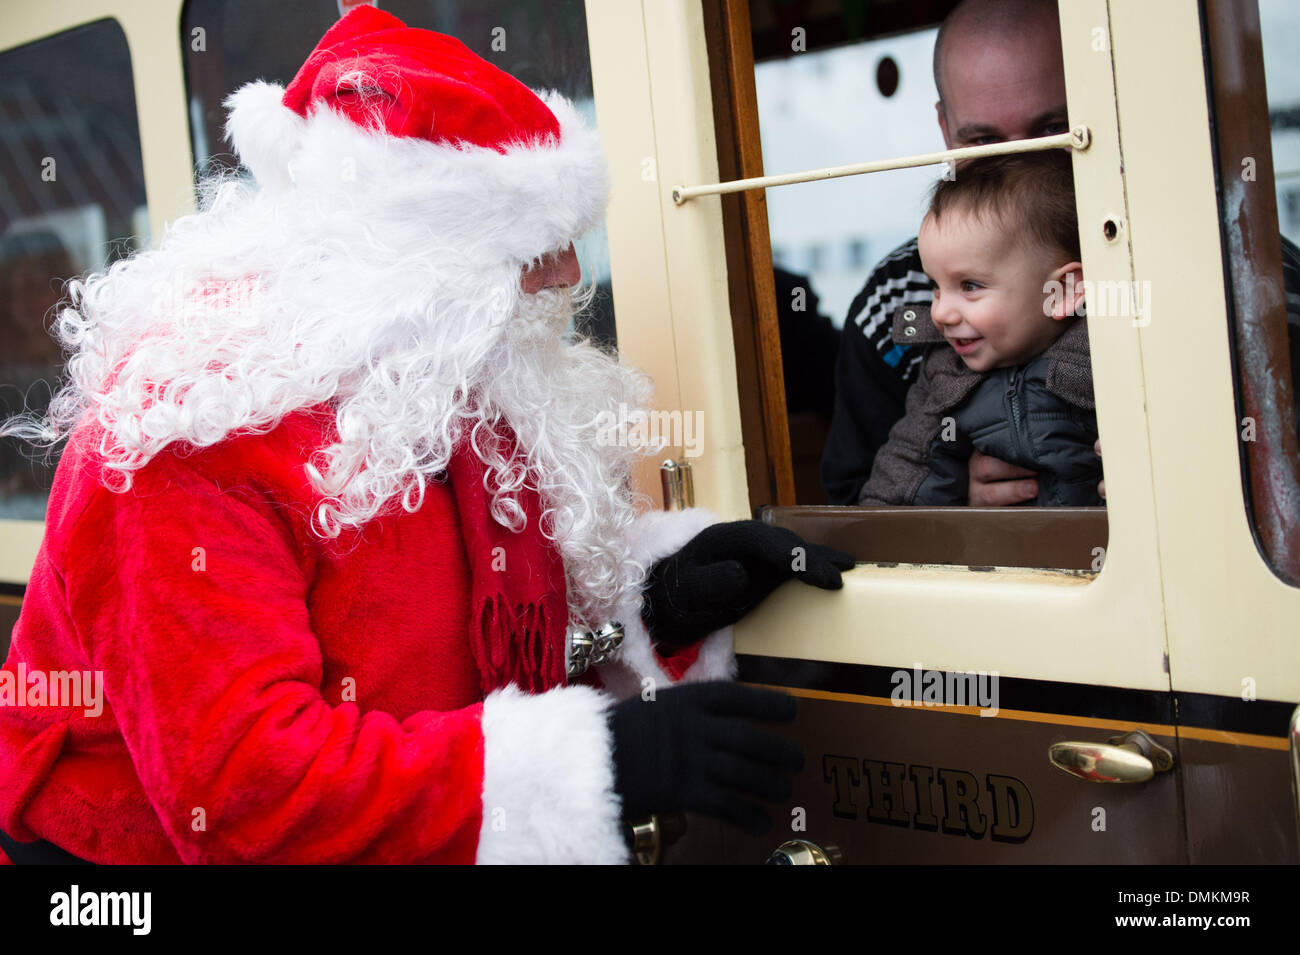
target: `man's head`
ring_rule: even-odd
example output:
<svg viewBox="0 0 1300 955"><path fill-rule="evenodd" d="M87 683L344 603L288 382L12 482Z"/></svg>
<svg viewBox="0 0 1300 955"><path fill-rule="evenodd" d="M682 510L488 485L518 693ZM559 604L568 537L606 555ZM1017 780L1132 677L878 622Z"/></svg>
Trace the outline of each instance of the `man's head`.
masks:
<svg viewBox="0 0 1300 955"><path fill-rule="evenodd" d="M569 602L575 618L601 622L637 590L623 531L636 513L626 487L634 451L600 438L607 415L646 404L649 381L588 343L567 341L564 334L583 295L569 290L580 278L572 242L602 217L608 189L600 141L571 104L554 94L538 95L450 37L408 27L390 14L362 5L333 26L287 88L253 82L228 99L228 133L253 179L219 175L200 183L201 211L172 225L158 247L70 286L71 301L56 326L69 353L69 384L56 398L36 437L43 444L67 434L89 413L105 429L104 474L126 491L133 473L174 442L205 448L240 433L268 431L292 410L329 405L339 437L304 463L320 499L312 518L317 533L334 537L399 509L416 510L457 449L471 442L495 483L491 511L500 524L517 529L524 517L517 499L524 481L539 489L544 512L529 516L558 547L570 571ZM516 433L518 453L507 460L490 436L507 427Z"/></svg>
<svg viewBox="0 0 1300 955"><path fill-rule="evenodd" d="M564 250L542 256L538 261L524 267L521 283L521 289L524 294L534 294L549 288L567 288L577 285L581 279L581 269L574 246L571 242Z"/></svg>
<svg viewBox="0 0 1300 955"><path fill-rule="evenodd" d="M970 369L979 372L1022 364L1041 353L1064 331L1083 290L1070 154L1053 151L988 158L963 164L955 179L939 181L919 235L919 255L933 286L932 320ZM1060 281L1073 272L1076 297L1045 307L1046 285Z"/></svg>
<svg viewBox="0 0 1300 955"><path fill-rule="evenodd" d="M945 143L952 148L1052 135L1068 130L1065 85L1056 0L965 0L946 18L939 31L934 51L934 76L940 98L935 107Z"/></svg>

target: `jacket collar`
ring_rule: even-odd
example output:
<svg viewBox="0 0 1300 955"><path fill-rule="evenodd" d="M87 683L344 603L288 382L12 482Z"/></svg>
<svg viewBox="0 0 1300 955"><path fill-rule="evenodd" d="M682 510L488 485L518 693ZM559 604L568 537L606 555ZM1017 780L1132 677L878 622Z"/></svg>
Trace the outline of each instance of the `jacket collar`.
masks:
<svg viewBox="0 0 1300 955"><path fill-rule="evenodd" d="M896 344L909 345L921 345L945 342L945 338L931 320L931 310L929 304L910 304L897 309L893 316L891 332L892 338Z"/></svg>
<svg viewBox="0 0 1300 955"><path fill-rule="evenodd" d="M927 304L910 304L897 309L893 315L891 330L892 341L901 345L913 345L946 344L946 339L931 319L931 307ZM1089 342L1085 319L1080 318L1073 321L1063 334L1042 353L1053 360L1062 360L1074 364L1090 362Z"/></svg>

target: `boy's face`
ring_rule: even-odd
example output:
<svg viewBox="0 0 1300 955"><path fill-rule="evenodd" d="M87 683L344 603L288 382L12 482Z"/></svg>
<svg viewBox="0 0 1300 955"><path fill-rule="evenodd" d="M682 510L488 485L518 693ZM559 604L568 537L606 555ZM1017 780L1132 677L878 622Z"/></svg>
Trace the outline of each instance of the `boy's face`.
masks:
<svg viewBox="0 0 1300 955"><path fill-rule="evenodd" d="M932 321L971 370L981 372L1022 364L1040 354L1065 330L1066 324L1044 313L1045 286L1066 257L1056 249L1031 247L1032 243L1019 241L989 214L982 218L960 207L947 209L940 223L928 214L919 232L919 250L923 266L933 285Z"/></svg>

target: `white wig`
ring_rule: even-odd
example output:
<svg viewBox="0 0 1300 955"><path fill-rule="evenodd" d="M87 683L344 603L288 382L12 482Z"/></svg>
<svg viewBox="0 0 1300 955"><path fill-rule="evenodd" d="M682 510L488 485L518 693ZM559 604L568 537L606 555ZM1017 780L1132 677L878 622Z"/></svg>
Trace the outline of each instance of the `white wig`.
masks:
<svg viewBox="0 0 1300 955"><path fill-rule="evenodd" d="M229 101L234 142L257 181L219 174L200 183L201 211L173 222L158 245L68 286L69 300L55 329L68 355L67 378L44 419L16 418L0 430L52 446L89 415L106 431L100 450L110 488L126 492L134 473L170 444L209 447L233 435L268 432L294 410L330 401L336 409L339 441L305 463L321 500L312 528L331 538L398 508L418 510L428 482L446 468L459 434L470 434L496 482L491 512L501 525L519 530L525 518L516 496L525 481L536 480L542 500L541 528L564 556L573 621L595 627L638 591L645 574L629 554L626 531L637 512L628 485L633 452L600 433L601 423L650 400L649 380L588 343L564 340L573 307L568 291L521 292L521 269L542 255L562 248L603 213L606 186L597 143L565 101L547 97L565 132L561 144L523 144L506 152L396 138L363 129L325 108L304 119L272 110L277 87L252 83ZM504 420L516 431L523 458L506 461L479 437ZM268 134L267 124L281 123L281 136Z"/></svg>

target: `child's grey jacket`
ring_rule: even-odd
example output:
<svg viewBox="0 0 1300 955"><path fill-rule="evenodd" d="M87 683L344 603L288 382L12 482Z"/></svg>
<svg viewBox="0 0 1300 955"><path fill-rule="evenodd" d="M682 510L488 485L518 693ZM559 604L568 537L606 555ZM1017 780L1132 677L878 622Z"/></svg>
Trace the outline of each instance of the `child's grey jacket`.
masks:
<svg viewBox="0 0 1300 955"><path fill-rule="evenodd" d="M931 321L929 306L910 305L896 311L893 322L893 340L903 345L930 345L917 381L907 393L905 416L891 429L887 443L879 452L857 503L864 505L954 505L967 503L969 457L974 450L1038 472L1039 493L1036 503L1043 506L1089 506L1102 504L1096 488L1102 477L1101 462L1094 450L1097 433L1086 320L1078 317L1050 347L1025 365L980 373L970 370Z"/></svg>

